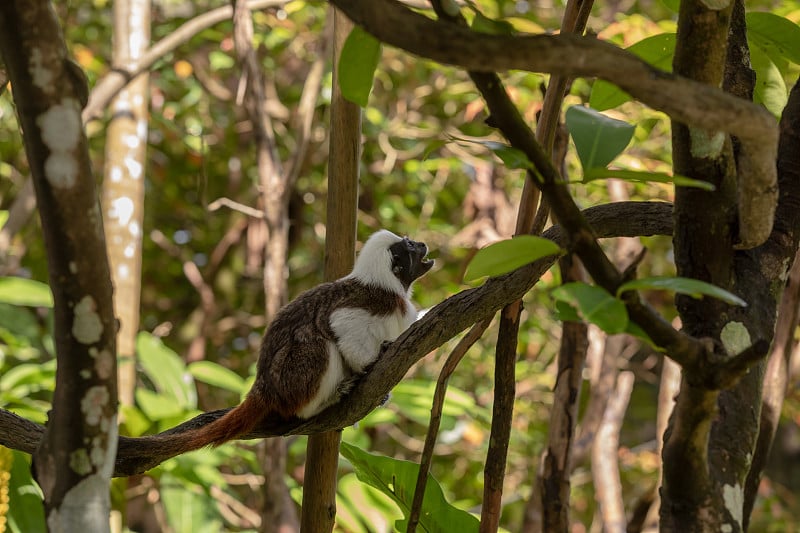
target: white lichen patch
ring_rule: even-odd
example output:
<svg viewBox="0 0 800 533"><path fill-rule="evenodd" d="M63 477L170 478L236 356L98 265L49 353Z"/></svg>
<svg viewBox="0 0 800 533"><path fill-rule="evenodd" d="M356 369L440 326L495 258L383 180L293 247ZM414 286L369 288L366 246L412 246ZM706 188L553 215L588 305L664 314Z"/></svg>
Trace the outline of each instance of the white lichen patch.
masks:
<svg viewBox="0 0 800 533"><path fill-rule="evenodd" d="M109 393L106 387L97 385L88 389L81 401L81 410L87 424L95 426L100 425L103 418L103 412L109 402Z"/></svg>
<svg viewBox="0 0 800 533"><path fill-rule="evenodd" d="M741 528L743 517L743 510L744 496L742 487L738 483L734 486L726 484L723 487L723 498L726 509Z"/></svg>
<svg viewBox="0 0 800 533"><path fill-rule="evenodd" d="M725 324L721 332L720 338L726 351L729 356L734 356L739 354L751 346L752 342L748 331L743 323L733 321Z"/></svg>
<svg viewBox="0 0 800 533"><path fill-rule="evenodd" d="M63 98L61 103L53 106L37 117L36 122L41 131L42 140L51 152L45 162L45 176L54 188L67 188L73 186L76 182L79 170L79 165L75 153L82 135L82 124L80 114L80 106L75 99Z"/></svg>
<svg viewBox="0 0 800 533"><path fill-rule="evenodd" d="M86 475L92 472L92 468L87 451L83 448L74 451L70 454L69 463L71 469L79 475Z"/></svg>
<svg viewBox="0 0 800 533"><path fill-rule="evenodd" d="M131 157L125 158L125 165L127 168L129 175L132 179L139 179L142 175L142 166L140 162Z"/></svg>
<svg viewBox="0 0 800 533"><path fill-rule="evenodd" d="M123 196L115 199L111 202L111 206L108 212L108 216L109 220L116 219L120 225L125 226L129 223L133 216L134 210L134 203L132 199L128 197Z"/></svg>
<svg viewBox="0 0 800 533"><path fill-rule="evenodd" d="M104 380L110 378L114 370L114 359L108 350L98 350L95 348L90 348L89 353L95 360L95 370L96 374L99 378Z"/></svg>
<svg viewBox="0 0 800 533"><path fill-rule="evenodd" d="M130 269L128 265L124 264L120 264L117 268L117 280L127 280L130 276Z"/></svg>
<svg viewBox="0 0 800 533"><path fill-rule="evenodd" d="M75 274L77 273L78 269L77 265L74 261L70 261L68 265L68 266L70 273Z"/></svg>
<svg viewBox="0 0 800 533"><path fill-rule="evenodd" d="M695 128L690 128L689 132L691 141L691 155L696 158L715 158L720 155L723 147L726 136L723 132L710 132Z"/></svg>
<svg viewBox="0 0 800 533"><path fill-rule="evenodd" d="M733 526L730 524L725 523L727 524L722 524L720 527L720 532L723 533L732 533L733 531Z"/></svg>
<svg viewBox="0 0 800 533"><path fill-rule="evenodd" d="M110 508L110 493L108 489L110 474L98 472L85 478L69 490L65 495L58 509L53 510L47 515L48 530L52 532L87 531L108 531L109 526L108 519Z"/></svg>
<svg viewBox="0 0 800 533"><path fill-rule="evenodd" d="M34 85L49 95L52 92L54 84L53 85L54 73L44 65L42 50L38 48L33 48L30 52L29 56L30 60L29 67L29 71Z"/></svg>
<svg viewBox="0 0 800 533"><path fill-rule="evenodd" d="M97 306L91 296L84 296L74 308L74 320L72 328L72 333L75 339L79 342L87 345L96 343L100 340L103 330L103 326L97 311Z"/></svg>

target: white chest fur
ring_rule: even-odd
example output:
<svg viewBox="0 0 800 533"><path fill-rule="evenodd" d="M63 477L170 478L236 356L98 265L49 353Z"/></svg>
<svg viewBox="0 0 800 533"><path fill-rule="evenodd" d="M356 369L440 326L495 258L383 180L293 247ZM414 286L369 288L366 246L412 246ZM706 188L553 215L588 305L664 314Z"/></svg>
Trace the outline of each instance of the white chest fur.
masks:
<svg viewBox="0 0 800 533"><path fill-rule="evenodd" d="M406 307L405 312L396 312L384 316L374 315L361 308L341 308L331 313L330 322L331 327L338 339L337 343L340 353L349 367L356 372L361 372L376 359L380 351L381 344L386 341L393 341L416 320L416 311L410 301L406 301Z"/></svg>

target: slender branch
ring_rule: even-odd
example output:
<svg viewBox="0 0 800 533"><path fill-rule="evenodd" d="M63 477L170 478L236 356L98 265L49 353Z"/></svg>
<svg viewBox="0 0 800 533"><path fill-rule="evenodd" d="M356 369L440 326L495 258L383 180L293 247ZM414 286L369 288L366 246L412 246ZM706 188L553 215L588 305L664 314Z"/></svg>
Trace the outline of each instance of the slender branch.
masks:
<svg viewBox="0 0 800 533"><path fill-rule="evenodd" d="M602 521L602 530L609 533L624 533L626 529L626 523L618 463L619 435L624 417L630 398L634 382L634 376L632 372L623 372L618 376L616 389L610 400L599 432L592 449L592 473L595 489L595 497L599 504Z"/></svg>
<svg viewBox="0 0 800 533"><path fill-rule="evenodd" d="M409 513L407 533L415 533L421 514L422 506L433 454L440 425L448 380L470 347L480 338L491 322L491 317L475 324L472 328L459 342L448 357L443 366L436 384L431 410L431 417L427 432L423 450L420 461L420 466L411 507Z"/></svg>
<svg viewBox="0 0 800 533"><path fill-rule="evenodd" d="M762 216L769 220L773 218L777 178L775 163L777 153L778 133L774 118L765 110L756 105L711 86L658 70L626 51L596 39L568 34L551 35L515 36L479 34L459 25L434 21L407 8L395 0L330 0L355 22L383 42L443 63L457 65L472 71L490 71L523 70L575 76L596 77L610 81L644 103L667 114L673 119L711 133L719 131L734 134L741 142L739 160L741 175L750 179L761 196L772 201L766 203ZM759 230L753 241L742 241L742 246L753 247L766 239L769 234Z"/></svg>
<svg viewBox="0 0 800 533"><path fill-rule="evenodd" d="M555 262L555 256L539 260L503 276L489 279L482 286L464 290L436 305L389 347L373 368L342 401L307 421L267 421L244 438L250 439L295 434L311 434L350 426L374 409L394 385L400 382L410 367L431 351L473 324L492 316L505 305L522 297ZM601 238L624 236L669 235L672 231L671 203L623 202L592 207L583 212L587 220L594 225L595 234ZM129 438L120 436L115 476L125 476L146 471L171 457L155 452L151 437ZM5 410L0 410L0 445L29 452L36 447L30 444L42 438L43 426L23 419ZM222 409L202 414L161 434L168 435L203 426L222 416L231 409ZM546 231L543 236L563 246L567 245L565 233L557 226Z"/></svg>
<svg viewBox="0 0 800 533"><path fill-rule="evenodd" d="M200 32L226 20L230 20L234 11L231 4L206 12L186 22L162 39L151 46L136 62L124 67L118 67L111 71L98 81L89 96L89 101L82 114L84 123L99 117L114 96L129 82L138 75L151 69L154 64L188 41ZM262 9L281 6L287 4L290 0L248 0L247 7L251 10Z"/></svg>

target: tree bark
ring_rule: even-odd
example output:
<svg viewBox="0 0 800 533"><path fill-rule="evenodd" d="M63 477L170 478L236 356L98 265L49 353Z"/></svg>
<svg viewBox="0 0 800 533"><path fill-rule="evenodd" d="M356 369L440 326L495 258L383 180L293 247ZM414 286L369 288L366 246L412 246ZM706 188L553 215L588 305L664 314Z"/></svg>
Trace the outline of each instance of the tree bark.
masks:
<svg viewBox="0 0 800 533"><path fill-rule="evenodd" d="M80 115L88 91L83 73L69 58L55 12L48 1L5 1L0 6L0 50L14 88L14 97L36 192L48 260L48 270L55 303L55 340L58 363L53 405L47 427L34 454L35 476L44 494L45 512L49 530L90 531L109 531L109 482L113 471L117 440L116 403L116 323L113 312L111 282L104 240L102 220Z"/></svg>

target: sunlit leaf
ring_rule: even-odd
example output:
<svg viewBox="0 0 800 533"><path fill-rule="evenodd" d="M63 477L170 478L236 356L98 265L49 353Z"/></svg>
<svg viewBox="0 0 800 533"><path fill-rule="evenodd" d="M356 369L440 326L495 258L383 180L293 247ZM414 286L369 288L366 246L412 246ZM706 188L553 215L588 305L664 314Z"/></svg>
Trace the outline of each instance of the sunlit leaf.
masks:
<svg viewBox="0 0 800 533"><path fill-rule="evenodd" d="M498 276L512 271L522 266L544 257L561 253L561 249L557 244L550 240L539 237L525 235L494 243L478 251L469 264L465 273L464 279L468 281L485 276Z"/></svg>
<svg viewBox="0 0 800 533"><path fill-rule="evenodd" d="M401 531L405 531L414 494L419 467L416 463L368 453L343 441L341 447L341 454L353 465L359 480L379 490L391 498L399 507L405 518L394 525ZM447 501L437 480L429 473L420 520L420 530L428 532L457 532L461 533L478 532L479 520L467 512L453 506Z"/></svg>
<svg viewBox="0 0 800 533"><path fill-rule="evenodd" d="M142 332L137 337L137 350L138 360L147 376L161 393L180 409L192 409L197 407L197 398L193 380L181 358L158 338L148 333Z"/></svg>
<svg viewBox="0 0 800 533"><path fill-rule="evenodd" d="M231 370L217 363L210 361L197 361L188 365L188 372L198 381L240 394L245 392L245 380L240 376Z"/></svg>
<svg viewBox="0 0 800 533"><path fill-rule="evenodd" d="M635 130L635 126L619 120L604 115L593 109L581 106L571 106L565 114L565 122L573 139L584 170L593 168L604 167L619 155L629 143Z"/></svg>
<svg viewBox="0 0 800 533"><path fill-rule="evenodd" d="M750 50L751 65L756 72L756 80L754 91L753 100L757 103L763 104L774 116L779 117L782 113L785 106L788 100L788 91L783 77L778 67L762 49L757 46L753 46Z"/></svg>
<svg viewBox="0 0 800 533"><path fill-rule="evenodd" d="M338 77L339 85L343 95L346 99L363 107L367 106L369 95L373 84L374 74L381 56L381 43L357 25L349 34L342 48L338 68Z"/></svg>
<svg viewBox="0 0 800 533"><path fill-rule="evenodd" d="M600 168L592 168L584 172L584 177L583 182L588 182L600 179L611 178L618 178L626 181L641 182L649 182L672 183L679 186L700 188L704 190L711 191L715 190L715 186L711 183L686 177L681 175L671 175L664 173L640 171Z"/></svg>
<svg viewBox="0 0 800 533"><path fill-rule="evenodd" d="M53 297L49 286L43 283L33 280L17 277L0 277L0 302L18 305L53 308Z"/></svg>
<svg viewBox="0 0 800 533"><path fill-rule="evenodd" d="M581 282L573 282L559 286L552 291L553 298L557 301L563 302L576 309L582 318L586 321L596 325L609 334L621 333L626 330L629 321L627 311L623 303L601 288Z"/></svg>
<svg viewBox="0 0 800 533"><path fill-rule="evenodd" d="M754 44L760 48L776 62L783 58L796 64L800 64L800 26L786 18L770 12L758 12L754 11L746 13L747 35L751 48Z"/></svg>
<svg viewBox="0 0 800 533"><path fill-rule="evenodd" d="M680 277L650 277L632 280L620 286L617 293L619 295L626 291L633 290L666 290L688 295L694 298L700 298L704 296L710 296L721 300L729 304L745 307L747 304L743 299L721 288L706 282L690 278Z"/></svg>

